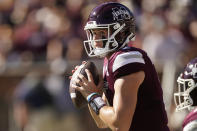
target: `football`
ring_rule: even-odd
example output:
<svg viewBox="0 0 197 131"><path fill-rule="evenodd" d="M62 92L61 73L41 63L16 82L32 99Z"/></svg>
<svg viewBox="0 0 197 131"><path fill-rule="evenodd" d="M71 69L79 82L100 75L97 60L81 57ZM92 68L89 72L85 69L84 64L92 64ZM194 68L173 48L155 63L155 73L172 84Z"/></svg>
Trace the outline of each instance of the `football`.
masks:
<svg viewBox="0 0 197 131"><path fill-rule="evenodd" d="M70 85L69 90L71 98L73 103L76 108L81 108L86 106L87 105L87 101L80 92L72 88L71 84L75 84L77 83L74 83L74 81L78 76L80 74L84 75L84 78L85 76L88 80L87 75L85 71L85 69L88 69L91 73L93 77L94 82L97 86L99 82L99 74L97 69L94 63L90 61L87 61L86 63L79 66L75 72L74 72L70 81Z"/></svg>

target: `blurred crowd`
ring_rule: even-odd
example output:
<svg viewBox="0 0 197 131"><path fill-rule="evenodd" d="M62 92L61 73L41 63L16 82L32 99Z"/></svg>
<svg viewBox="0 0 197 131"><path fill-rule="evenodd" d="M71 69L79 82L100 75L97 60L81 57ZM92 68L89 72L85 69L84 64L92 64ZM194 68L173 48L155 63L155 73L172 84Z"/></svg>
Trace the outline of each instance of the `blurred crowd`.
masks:
<svg viewBox="0 0 197 131"><path fill-rule="evenodd" d="M111 1L109 0L0 0L0 73L2 76L9 67L13 67L22 71L24 66L33 66L40 63L49 64L51 72L44 78L36 71L37 75L30 73L24 75L24 79L16 86L16 90L14 93L14 109L17 114L21 114L16 111L23 111L27 108L21 108L24 103L29 102L31 106L33 99L27 99L27 92L33 90L27 90L22 88L40 87L38 89L45 88L56 102L45 103L49 99L40 104L55 105L59 112L74 112L71 118L69 117L70 121L74 120L79 122L84 120L90 123L88 128L90 128L93 123L91 118L82 119L78 120L79 116L84 117L85 115L80 111L76 110L72 106L70 99L68 92L69 80L65 75L66 70L73 70L67 67L67 63L74 61L81 61L89 59L87 56L83 47L83 42L86 38L86 35L83 29L88 16L93 7L105 1ZM197 56L197 0L111 0L124 4L132 10L136 19L136 41L130 45L144 49L149 55L156 67L159 74L161 74L161 80L164 90L164 99L166 98L167 108L169 119L169 125L172 131L179 131L182 117L174 112L172 97L177 75L179 72L188 61ZM87 129L82 124L84 128L77 128L69 131L82 131ZM62 125L68 121L62 118ZM22 119L15 115L18 122ZM64 128L58 130L65 130L67 126ZM77 126L71 124L73 128ZM25 128L23 122L22 127ZM41 106L35 105L40 108ZM170 82L169 78L172 78ZM20 106L17 106L18 102Z"/></svg>
<svg viewBox="0 0 197 131"><path fill-rule="evenodd" d="M83 41L86 37L83 28L89 13L93 7L102 2L107 1L107 0L100 1L96 0L17 0L0 0L0 64L1 70L5 69L6 63L13 62L20 64L31 64L37 62L45 62L49 63L56 59L62 58L68 60L79 60L87 58L83 48ZM197 12L195 0L130 0L132 1L126 0L121 1L119 0L113 0L115 1L119 1L129 7L133 11L136 18L137 28L137 36L135 44L139 47L145 49L155 63L161 63L166 60L170 59L183 58L182 61L188 61L186 57L190 58L197 54L190 52L195 52L196 46L197 31L196 10Z"/></svg>

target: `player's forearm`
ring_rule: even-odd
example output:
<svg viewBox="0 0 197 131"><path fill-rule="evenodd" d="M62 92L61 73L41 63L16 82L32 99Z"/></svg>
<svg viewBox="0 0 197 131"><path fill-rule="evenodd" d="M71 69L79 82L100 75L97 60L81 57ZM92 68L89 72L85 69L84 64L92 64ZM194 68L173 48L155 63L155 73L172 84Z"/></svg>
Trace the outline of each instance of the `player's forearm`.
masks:
<svg viewBox="0 0 197 131"><path fill-rule="evenodd" d="M88 106L90 113L96 124L99 128L107 128L108 126L102 121L98 115L96 115L96 114L89 105Z"/></svg>
<svg viewBox="0 0 197 131"><path fill-rule="evenodd" d="M126 124L125 120L123 118L123 116L118 116L116 112L114 111L113 107L107 106L102 107L99 112L99 115L97 115L89 105L88 106L90 113L96 124L99 128L105 128L109 127L112 131L128 131L129 127L130 126L125 126ZM124 125L123 122L123 120L124 121Z"/></svg>
<svg viewBox="0 0 197 131"><path fill-rule="evenodd" d="M107 106L105 106L101 108L99 112L99 116L102 121L109 127L114 131L128 131L129 127L130 126L126 123L128 122L124 120L123 116L118 116L117 112L115 111L113 107ZM127 125L129 126L126 126Z"/></svg>
<svg viewBox="0 0 197 131"><path fill-rule="evenodd" d="M110 128L114 131L128 131L131 123L131 119L134 111L135 110L131 111L130 104L124 108L119 108L123 106L121 105L116 102L113 105L113 107L109 105L107 101L104 96L105 96L104 94L102 99L98 94L92 93L87 98L89 105L90 112L95 121L98 126L98 127L102 127L104 125L108 125L106 126ZM99 123L99 121L100 119L103 124ZM135 107L134 105L133 107Z"/></svg>

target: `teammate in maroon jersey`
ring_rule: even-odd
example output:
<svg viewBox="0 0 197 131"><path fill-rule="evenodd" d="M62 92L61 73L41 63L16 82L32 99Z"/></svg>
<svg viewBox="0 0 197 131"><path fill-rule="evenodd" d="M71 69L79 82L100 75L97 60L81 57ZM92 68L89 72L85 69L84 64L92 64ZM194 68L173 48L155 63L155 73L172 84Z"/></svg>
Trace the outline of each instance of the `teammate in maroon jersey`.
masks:
<svg viewBox="0 0 197 131"><path fill-rule="evenodd" d="M93 81L91 73L87 70L88 80L83 75L79 75L79 77L76 81L80 86L73 85L73 87L80 91L87 99L90 112L95 121L100 128L108 127L114 131L169 131L167 124L168 122L163 100L163 95L161 86L154 66L148 56L143 50L136 48L127 46L127 44L135 38L135 23L133 14L127 7L121 4L113 2L107 2L99 5L91 11L86 26L84 28L87 34L88 40L83 42L87 53L91 57L99 57L104 58L103 77L104 82L100 82L99 86L96 86ZM102 92L103 86L105 90Z"/></svg>
<svg viewBox="0 0 197 131"><path fill-rule="evenodd" d="M183 131L197 131L197 108L193 110L192 110L185 118L182 125L183 129Z"/></svg>
<svg viewBox="0 0 197 131"><path fill-rule="evenodd" d="M189 62L180 75L177 80L178 84L178 91L174 93L174 98L176 106L176 111L180 111L184 109L189 109L187 110L191 111L185 118L182 125L183 129L183 131L196 131L197 129L197 107L196 109L197 103L197 65L197 57L196 57Z"/></svg>

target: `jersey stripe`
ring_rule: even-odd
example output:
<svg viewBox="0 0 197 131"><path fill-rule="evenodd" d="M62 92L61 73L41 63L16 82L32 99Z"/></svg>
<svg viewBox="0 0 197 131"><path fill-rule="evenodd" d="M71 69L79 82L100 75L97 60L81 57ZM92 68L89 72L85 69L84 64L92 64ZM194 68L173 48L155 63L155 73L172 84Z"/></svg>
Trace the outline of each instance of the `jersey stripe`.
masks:
<svg viewBox="0 0 197 131"><path fill-rule="evenodd" d="M183 129L183 131L196 131L197 127L197 120L196 120L189 122Z"/></svg>
<svg viewBox="0 0 197 131"><path fill-rule="evenodd" d="M141 53L137 51L131 51L133 52L128 52L118 55L115 60L113 66L113 72L114 72L119 68L130 63L140 63L145 64L145 62L143 58Z"/></svg>

